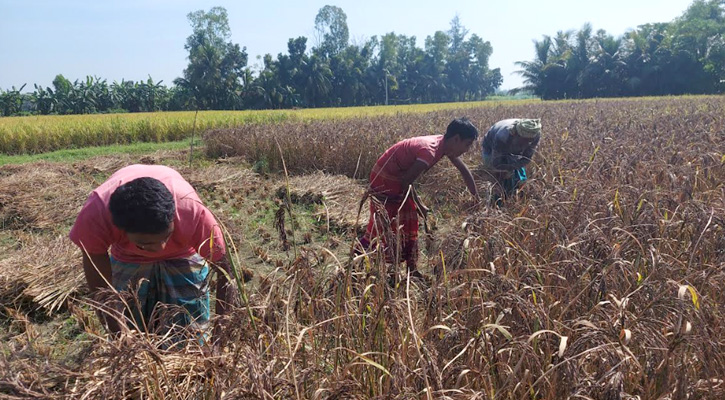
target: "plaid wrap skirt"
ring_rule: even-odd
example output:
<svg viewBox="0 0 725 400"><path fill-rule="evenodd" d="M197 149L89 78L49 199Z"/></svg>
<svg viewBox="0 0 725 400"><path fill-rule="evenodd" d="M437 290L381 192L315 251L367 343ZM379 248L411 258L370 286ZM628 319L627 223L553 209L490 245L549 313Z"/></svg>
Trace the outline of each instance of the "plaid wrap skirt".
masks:
<svg viewBox="0 0 725 400"><path fill-rule="evenodd" d="M370 216L365 235L361 241L364 247L368 247L376 238L384 245L387 262L392 262L396 259L395 251L396 243L387 243L392 239L400 242L400 254L396 257L405 261L412 267L417 263L419 222L417 208L414 200L410 196L404 201L378 195L372 195L370 203Z"/></svg>
<svg viewBox="0 0 725 400"><path fill-rule="evenodd" d="M166 332L174 328L189 329L198 332L207 331L210 315L209 275L210 269L205 259L197 254L186 258L167 260L150 263L125 263L111 258L112 284L117 291L132 295L127 302L130 309L125 312L132 328L148 332Z"/></svg>

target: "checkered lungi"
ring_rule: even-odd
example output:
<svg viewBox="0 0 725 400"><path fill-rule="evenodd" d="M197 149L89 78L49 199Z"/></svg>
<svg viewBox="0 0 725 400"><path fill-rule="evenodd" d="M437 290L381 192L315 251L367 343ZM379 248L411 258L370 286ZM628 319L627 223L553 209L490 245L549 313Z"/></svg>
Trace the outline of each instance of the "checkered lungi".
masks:
<svg viewBox="0 0 725 400"><path fill-rule="evenodd" d="M186 258L167 260L150 263L125 263L111 258L112 284L117 291L135 294L127 302L131 309L126 311L126 316L130 318L129 325L133 328L149 332L167 332L172 329L192 328L189 331L202 332L207 330L210 317L209 274L210 269L205 259L197 254Z"/></svg>
<svg viewBox="0 0 725 400"><path fill-rule="evenodd" d="M414 268L417 261L418 251L418 239L419 223L417 209L415 202L411 195L405 200L373 194L370 201L370 216L365 235L362 241L363 246L367 248L374 239L379 239L385 249L387 261L392 263L395 259L395 249L396 243L387 243L391 239L400 241L400 253L398 257L406 262L409 268ZM384 210L385 215L381 214Z"/></svg>

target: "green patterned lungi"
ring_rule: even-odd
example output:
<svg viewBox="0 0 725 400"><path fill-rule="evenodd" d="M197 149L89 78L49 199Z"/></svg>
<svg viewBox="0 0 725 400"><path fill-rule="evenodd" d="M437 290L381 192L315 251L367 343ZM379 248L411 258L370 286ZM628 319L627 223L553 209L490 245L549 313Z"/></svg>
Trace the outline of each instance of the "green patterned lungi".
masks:
<svg viewBox="0 0 725 400"><path fill-rule="evenodd" d="M132 296L127 302L131 309L126 311L130 327L142 331L165 334L171 330L192 332L197 338L200 333L204 337L209 325L210 313L209 280L209 266L201 256L195 254L187 258L167 260L150 263L125 263L111 258L112 280L113 287L120 292L129 292L135 294L138 300Z"/></svg>

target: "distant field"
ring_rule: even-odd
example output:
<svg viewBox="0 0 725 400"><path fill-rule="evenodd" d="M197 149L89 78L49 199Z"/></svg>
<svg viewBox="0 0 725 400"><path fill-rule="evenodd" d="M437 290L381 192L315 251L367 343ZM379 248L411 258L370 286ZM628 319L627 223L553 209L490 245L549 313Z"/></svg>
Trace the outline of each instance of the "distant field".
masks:
<svg viewBox="0 0 725 400"><path fill-rule="evenodd" d="M160 142L177 141L190 137L194 129L195 112L161 112L151 113L50 116L10 117L0 118L0 154L34 154L64 149L144 142ZM389 106L288 110L242 111L207 111L199 112L196 124L197 132L215 128L229 128L252 124L264 124L291 121L300 122L329 119L343 119L363 116L394 115L400 113L423 113L431 111L495 106L512 102L489 101L483 102ZM524 100L531 103L536 100Z"/></svg>
<svg viewBox="0 0 725 400"><path fill-rule="evenodd" d="M251 163L275 171L282 171L281 151L288 171L298 174L320 170L359 178L369 171L379 155L388 147L397 141L410 136L441 134L453 118L464 116L470 118L483 135L497 120L516 117L537 117L542 119L546 141L561 140L564 147L553 149L552 157L560 158L562 151L570 152L573 145L577 150L570 155L583 162L590 157L602 158L605 148L613 160L626 154L617 154L618 148L610 148L613 140L637 141L645 145L642 139L664 140L663 145L690 151L684 147L685 137L718 134L722 140L723 126L718 124L725 114L725 97L691 96L573 101L485 103L469 108L463 108L466 104L445 105L439 108L414 108L418 113L404 113L392 115L359 115L342 123L322 118L301 123L296 121L284 121L273 126L253 125L237 128L213 129L204 134L207 155L211 157L241 156ZM570 139L575 135L579 136L577 142Z"/></svg>

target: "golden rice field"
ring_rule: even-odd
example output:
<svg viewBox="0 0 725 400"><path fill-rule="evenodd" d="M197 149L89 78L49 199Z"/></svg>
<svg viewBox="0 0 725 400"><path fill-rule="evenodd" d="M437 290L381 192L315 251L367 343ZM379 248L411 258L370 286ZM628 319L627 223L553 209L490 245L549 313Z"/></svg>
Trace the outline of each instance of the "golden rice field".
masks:
<svg viewBox="0 0 725 400"><path fill-rule="evenodd" d="M279 121L205 130L205 159L189 166L187 152L105 156L71 163L0 165L0 398L312 399L725 399L725 97L672 98L483 104L397 114ZM117 339L109 339L98 323L82 277L79 252L65 237L88 192L119 167L137 162L172 164L186 177L228 230L227 241L236 245L230 255L236 266L254 270L255 280L242 286L232 313L221 319L225 347L215 350L196 341L178 349L163 346L164 337L127 330ZM444 159L420 179L419 194L433 210L430 234L422 238L420 263L431 282L408 281L401 266L387 263L379 252L356 258L349 251L367 217L366 206L358 219L358 205L371 165L384 149L402 137L442 132L453 117L469 116L482 132L499 119L521 116L542 118L543 136L522 194L501 208L473 207L454 166ZM490 187L479 165L480 145L463 156L483 193Z"/></svg>
<svg viewBox="0 0 725 400"><path fill-rule="evenodd" d="M303 122L324 119L342 119L361 116L392 115L400 113L422 113L438 110L478 107L501 103L476 102L463 105L454 103L440 104L322 109L246 111L201 111L197 116L195 112L168 112L121 114L52 116L0 117L0 154L34 154L64 149L144 142L163 142L180 140L190 137L195 128L195 116L197 133L214 128L229 128L252 124L259 124L263 125L285 121Z"/></svg>

